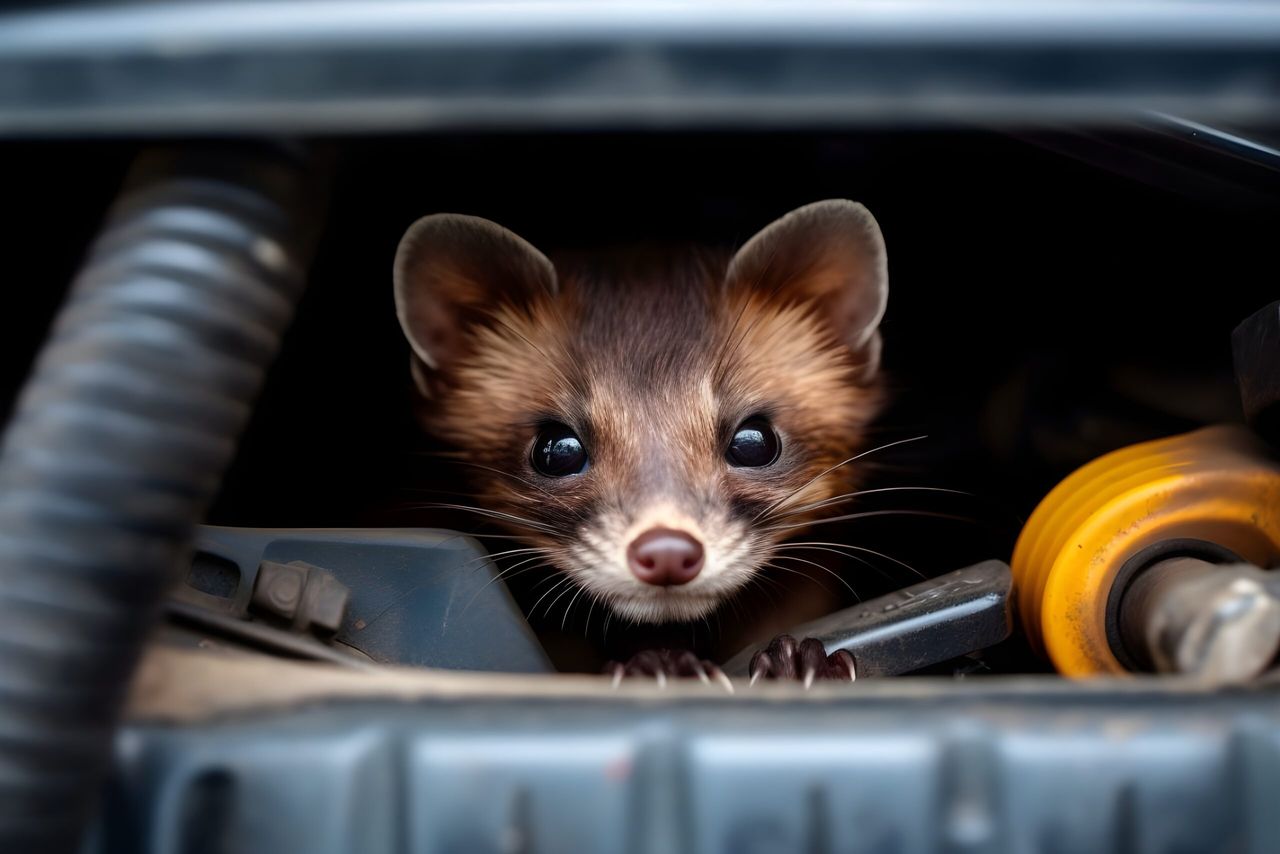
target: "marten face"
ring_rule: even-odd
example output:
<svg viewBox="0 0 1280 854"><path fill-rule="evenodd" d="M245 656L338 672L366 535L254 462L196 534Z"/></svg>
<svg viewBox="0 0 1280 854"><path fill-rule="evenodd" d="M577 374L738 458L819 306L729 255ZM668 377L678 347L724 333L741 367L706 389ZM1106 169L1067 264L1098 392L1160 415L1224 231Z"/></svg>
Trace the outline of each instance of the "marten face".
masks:
<svg viewBox="0 0 1280 854"><path fill-rule="evenodd" d="M475 473L477 504L578 585L621 615L639 621L687 620L703 616L751 581L779 544L822 512L822 502L851 488L864 429L879 406L877 327L888 291L883 241L868 211L850 202L832 201L803 207L765 229L728 261L708 256L654 259L616 258L611 266L565 264L559 269L520 238L485 220L451 215L427 217L409 229L396 259L398 316L412 345L426 428L453 444Z"/></svg>

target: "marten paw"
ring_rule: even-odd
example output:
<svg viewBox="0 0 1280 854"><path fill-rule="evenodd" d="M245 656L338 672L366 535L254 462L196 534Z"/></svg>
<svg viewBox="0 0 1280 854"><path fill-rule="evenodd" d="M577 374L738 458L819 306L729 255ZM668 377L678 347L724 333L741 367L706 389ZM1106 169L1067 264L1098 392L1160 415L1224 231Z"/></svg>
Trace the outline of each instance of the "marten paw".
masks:
<svg viewBox="0 0 1280 854"><path fill-rule="evenodd" d="M733 693L733 685L716 663L698 658L695 654L686 650L657 649L643 651L633 656L625 663L609 662L603 672L612 677L614 688L625 680L640 677L656 680L660 687L665 687L667 679L697 679L706 684L717 684L729 693Z"/></svg>
<svg viewBox="0 0 1280 854"><path fill-rule="evenodd" d="M777 637L765 648L754 655L748 667L752 684L762 679L802 681L806 688L816 680L830 680L851 682L856 679L856 662L853 655L844 649L828 655L820 641L810 638L798 642L792 636L783 634Z"/></svg>

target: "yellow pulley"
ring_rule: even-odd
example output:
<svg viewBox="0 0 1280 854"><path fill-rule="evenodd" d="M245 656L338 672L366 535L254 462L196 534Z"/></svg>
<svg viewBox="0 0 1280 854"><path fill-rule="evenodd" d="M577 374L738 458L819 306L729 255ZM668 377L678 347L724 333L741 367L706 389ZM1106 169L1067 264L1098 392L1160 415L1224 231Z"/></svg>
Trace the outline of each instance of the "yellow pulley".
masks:
<svg viewBox="0 0 1280 854"><path fill-rule="evenodd" d="M1158 561L1186 555L1225 562L1243 562L1265 568L1280 565L1280 463L1246 428L1228 425L1207 428L1171 438L1139 444L1110 453L1086 465L1061 482L1037 507L1016 543L1012 563L1020 620L1032 644L1048 656L1062 674L1075 677L1123 673L1131 670L1117 646L1118 595L1137 572Z"/></svg>

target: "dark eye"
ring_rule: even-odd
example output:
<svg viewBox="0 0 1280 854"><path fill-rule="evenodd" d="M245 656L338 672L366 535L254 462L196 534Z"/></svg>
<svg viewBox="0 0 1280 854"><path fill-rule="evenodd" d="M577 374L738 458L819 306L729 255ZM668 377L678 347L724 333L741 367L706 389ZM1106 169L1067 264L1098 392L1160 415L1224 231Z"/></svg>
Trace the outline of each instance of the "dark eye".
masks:
<svg viewBox="0 0 1280 854"><path fill-rule="evenodd" d="M562 477L583 472L587 468L588 457L582 442L574 432L566 425L556 423L546 425L540 429L533 448L531 460L533 467L540 473L549 477Z"/></svg>
<svg viewBox="0 0 1280 854"><path fill-rule="evenodd" d="M741 467L761 467L771 464L779 457L780 441L776 433L766 419L754 416L741 424L735 432L726 454L728 461L733 465Z"/></svg>

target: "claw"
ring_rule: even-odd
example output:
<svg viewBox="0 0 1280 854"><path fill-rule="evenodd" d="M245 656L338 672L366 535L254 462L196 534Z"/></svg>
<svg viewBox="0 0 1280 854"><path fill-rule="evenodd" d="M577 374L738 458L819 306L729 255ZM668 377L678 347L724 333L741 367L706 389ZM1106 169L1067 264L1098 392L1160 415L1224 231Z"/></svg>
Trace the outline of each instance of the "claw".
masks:
<svg viewBox="0 0 1280 854"><path fill-rule="evenodd" d="M690 651L660 650L646 650L633 656L625 663L610 662L603 671L610 675L614 689L629 677L653 677L659 689L665 689L671 678L695 678L704 685L717 684L729 693L733 693L733 687L727 676L713 662L701 660Z"/></svg>
<svg viewBox="0 0 1280 854"><path fill-rule="evenodd" d="M807 691L815 681L825 680L856 681L856 661L853 655L846 650L838 650L829 656L820 641L810 638L797 642L792 636L780 635L765 648L754 655L749 666L749 670L752 686L761 679L784 680L798 680Z"/></svg>
<svg viewBox="0 0 1280 854"><path fill-rule="evenodd" d="M839 650L833 655L844 667L848 674L848 681L852 683L856 681L857 677L856 666L856 660L853 655L846 650Z"/></svg>
<svg viewBox="0 0 1280 854"><path fill-rule="evenodd" d="M732 682L724 672L718 666L712 666L712 675L727 692L732 695L735 691Z"/></svg>

